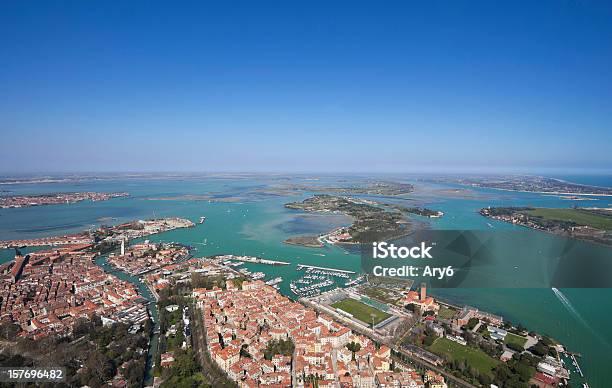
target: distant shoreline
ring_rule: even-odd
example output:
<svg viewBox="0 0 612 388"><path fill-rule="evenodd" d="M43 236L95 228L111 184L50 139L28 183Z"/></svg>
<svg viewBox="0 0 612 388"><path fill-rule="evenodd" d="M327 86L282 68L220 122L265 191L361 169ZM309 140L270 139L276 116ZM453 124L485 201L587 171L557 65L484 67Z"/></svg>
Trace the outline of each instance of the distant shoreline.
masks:
<svg viewBox="0 0 612 388"><path fill-rule="evenodd" d="M500 188L481 186L473 186L479 188L506 191L512 192L529 193L541 194L556 195L563 195L586 196L595 196L608 197L612 197L612 194L607 194L587 193L565 192L532 191L511 189Z"/></svg>

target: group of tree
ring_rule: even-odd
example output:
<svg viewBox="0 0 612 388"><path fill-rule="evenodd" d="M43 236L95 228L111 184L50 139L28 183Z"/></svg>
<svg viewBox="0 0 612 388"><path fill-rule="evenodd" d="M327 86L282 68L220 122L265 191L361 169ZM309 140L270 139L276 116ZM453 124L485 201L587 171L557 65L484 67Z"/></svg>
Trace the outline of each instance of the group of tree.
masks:
<svg viewBox="0 0 612 388"><path fill-rule="evenodd" d="M142 383L144 376L146 360L146 351L148 344L148 335L142 331L135 334L128 334L129 326L119 323L103 326L100 317L95 316L91 319L79 319L74 325L72 335L65 337L61 337L52 335L36 341L26 338L15 337L17 327L10 323L3 323L0 327L0 335L10 337L11 345L3 349L0 358L0 366L11 366L34 367L51 365L66 368L66 386L81 386L85 385L95 388L104 386L119 373L123 375L130 387L139 387Z"/></svg>
<svg viewBox="0 0 612 388"><path fill-rule="evenodd" d="M540 357L544 357L548 355L553 356L553 357L557 355L557 352L551 339L546 337L543 337L534 345L528 349L531 353L535 355Z"/></svg>
<svg viewBox="0 0 612 388"><path fill-rule="evenodd" d="M175 362L169 367L163 369L161 377L163 381L161 385L162 388L181 388L212 387L202 373L200 364L197 362L195 353L190 349L184 350L178 349L174 351Z"/></svg>
<svg viewBox="0 0 612 388"><path fill-rule="evenodd" d="M476 368L468 363L466 359L460 358L455 358L448 354L444 356L446 361L446 365L448 369L450 369L453 375L464 380L474 383L478 382L483 386L488 387L492 381L492 376L487 373L482 373Z"/></svg>
<svg viewBox="0 0 612 388"><path fill-rule="evenodd" d="M470 331L474 329L479 322L479 319L473 317L468 320L467 324L462 327L463 330L467 330Z"/></svg>
<svg viewBox="0 0 612 388"><path fill-rule="evenodd" d="M540 360L538 358L528 353L515 353L511 359L504 363L499 364L494 370L495 376L494 381L499 387L508 388L529 388L530 386L529 382L535 373L537 364Z"/></svg>
<svg viewBox="0 0 612 388"><path fill-rule="evenodd" d="M191 273L191 288L200 288L211 289L215 287L224 288L226 287L226 282L224 277L220 275L218 276L212 276L195 272Z"/></svg>
<svg viewBox="0 0 612 388"><path fill-rule="evenodd" d="M275 340L268 342L266 349L264 351L264 356L266 360L271 360L273 356L279 354L289 356L293 354L295 347L291 339L281 340Z"/></svg>
<svg viewBox="0 0 612 388"><path fill-rule="evenodd" d="M133 334L128 333L129 325L118 323L106 326L93 324L83 320L75 327L82 331L90 328L89 334L84 338L96 347L89 353L83 368L78 372L80 383L94 387L102 386L119 371L127 379L130 386L137 386L141 384L144 378L146 363L146 350L148 346L148 333L146 328L144 332Z"/></svg>

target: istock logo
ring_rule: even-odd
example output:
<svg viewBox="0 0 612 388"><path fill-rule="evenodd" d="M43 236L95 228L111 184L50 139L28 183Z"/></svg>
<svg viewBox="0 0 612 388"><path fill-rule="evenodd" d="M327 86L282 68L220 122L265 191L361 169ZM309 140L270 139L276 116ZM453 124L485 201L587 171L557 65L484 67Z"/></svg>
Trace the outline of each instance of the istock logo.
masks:
<svg viewBox="0 0 612 388"><path fill-rule="evenodd" d="M393 243L389 244L386 242L373 242L372 257L384 259L386 258L401 259L410 258L419 259L427 258L431 259L433 258L429 252L432 248L432 246L427 246L425 242L421 242L420 246L416 246L408 247L404 246L396 247Z"/></svg>

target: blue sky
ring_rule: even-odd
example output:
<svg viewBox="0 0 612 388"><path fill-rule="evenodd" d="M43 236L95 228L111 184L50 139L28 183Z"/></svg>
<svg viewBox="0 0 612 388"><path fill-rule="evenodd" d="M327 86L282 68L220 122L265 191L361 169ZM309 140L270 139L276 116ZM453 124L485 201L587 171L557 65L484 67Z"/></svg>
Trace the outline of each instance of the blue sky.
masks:
<svg viewBox="0 0 612 388"><path fill-rule="evenodd" d="M392 172L437 171L612 171L612 7L604 2L558 0L531 2L454 1L312 2L198 2L190 3L74 1L42 2L2 1L0 5L0 171L12 173L70 171L306 171Z"/></svg>

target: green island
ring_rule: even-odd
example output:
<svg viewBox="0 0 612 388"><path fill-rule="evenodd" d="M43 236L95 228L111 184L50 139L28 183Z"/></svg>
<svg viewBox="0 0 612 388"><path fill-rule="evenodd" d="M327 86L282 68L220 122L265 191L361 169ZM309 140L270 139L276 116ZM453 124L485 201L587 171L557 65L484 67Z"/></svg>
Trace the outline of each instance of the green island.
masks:
<svg viewBox="0 0 612 388"><path fill-rule="evenodd" d="M480 209L480 214L486 217L556 234L612 246L612 209L606 208L542 208L520 207L497 207Z"/></svg>
<svg viewBox="0 0 612 388"><path fill-rule="evenodd" d="M486 175L488 176L456 177L442 179L442 181L456 183L468 186L513 191L518 191L560 195L565 196L573 196L577 195L584 196L608 196L612 195L612 189L605 187L594 186L569 182L553 178L540 176L522 175L506 175L496 176ZM565 199L575 199L570 197Z"/></svg>
<svg viewBox="0 0 612 388"><path fill-rule="evenodd" d="M387 211L373 201L344 197L334 196L326 194L319 194L299 202L285 203L286 208L310 212L320 212L341 213L354 218L353 224L346 228L340 228L324 236L326 241L332 243L364 243L400 237L405 235L410 230L406 227L408 222L402 214L395 210Z"/></svg>
<svg viewBox="0 0 612 388"><path fill-rule="evenodd" d="M432 218L439 218L443 216L443 212L420 207L406 207L399 205L393 205L392 207L397 210L405 214L412 214L425 217Z"/></svg>
<svg viewBox="0 0 612 388"><path fill-rule="evenodd" d="M524 211L524 213L537 218L561 222L575 223L576 225L589 226L599 229L606 230L612 230L612 211L608 210L600 209L570 208L566 209L560 208L538 208Z"/></svg>

